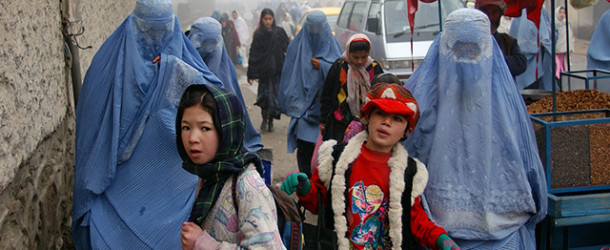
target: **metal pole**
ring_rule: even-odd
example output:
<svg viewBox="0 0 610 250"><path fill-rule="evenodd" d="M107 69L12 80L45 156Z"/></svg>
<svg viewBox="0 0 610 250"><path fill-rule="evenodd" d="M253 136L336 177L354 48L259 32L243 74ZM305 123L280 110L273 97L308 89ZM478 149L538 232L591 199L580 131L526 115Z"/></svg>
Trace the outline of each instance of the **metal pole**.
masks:
<svg viewBox="0 0 610 250"><path fill-rule="evenodd" d="M571 63L570 58L570 49L569 51L570 45L570 41L569 36L570 38L569 29L570 25L568 15L568 0L565 0L564 7L565 5L565 9L566 29L566 36L567 54L567 70L570 71L571 71L571 66L570 68Z"/></svg>
<svg viewBox="0 0 610 250"><path fill-rule="evenodd" d="M555 33L556 28L555 23L555 0L551 0L551 21L552 25L551 30L552 54L552 61L555 61L555 48L556 44ZM557 80L553 76L552 93L552 113L556 113L556 88ZM556 63L552 63L552 75L554 76L556 71ZM553 120L555 120L555 116L553 116Z"/></svg>
<svg viewBox="0 0 610 250"><path fill-rule="evenodd" d="M79 48L75 45L71 38L73 37L69 34L65 39L69 49L72 56L71 65L71 75L73 90L74 104L76 108L82 84L82 78L80 64Z"/></svg>
<svg viewBox="0 0 610 250"><path fill-rule="evenodd" d="M566 38L567 44L566 42L567 48L567 69L569 73L571 70L571 63L570 54L569 47L570 49L569 37L569 33L567 30L569 29L568 6L568 0L565 0L564 3L565 10L566 16ZM571 88L571 78L569 75L567 80L568 82L568 84Z"/></svg>
<svg viewBox="0 0 610 250"><path fill-rule="evenodd" d="M441 0L436 1L438 2L438 8L439 24L439 31L442 31L442 17L441 4Z"/></svg>

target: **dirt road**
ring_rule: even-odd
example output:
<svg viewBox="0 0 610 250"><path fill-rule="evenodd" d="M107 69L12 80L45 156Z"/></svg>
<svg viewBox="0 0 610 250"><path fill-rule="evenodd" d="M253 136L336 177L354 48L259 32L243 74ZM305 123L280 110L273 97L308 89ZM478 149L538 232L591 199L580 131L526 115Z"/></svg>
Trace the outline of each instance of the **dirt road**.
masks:
<svg viewBox="0 0 610 250"><path fill-rule="evenodd" d="M290 116L282 115L280 120L275 120L274 123L275 131L271 132L261 133L263 142L266 149L271 149L273 154L272 169L272 184L281 184L285 176L292 171L298 170L296 159L296 153L291 154L287 153L286 144L287 138L286 136L288 127L290 120ZM259 107L254 105L258 86L258 82L254 80L252 85L247 84L246 70L240 66L236 66L236 70L241 90L252 122L255 128L259 128L262 120L261 115L261 111Z"/></svg>
<svg viewBox="0 0 610 250"><path fill-rule="evenodd" d="M298 170L296 156L296 152L291 154L287 153L286 143L287 139L287 131L290 120L290 117L282 114L281 119L274 121L275 131L270 133L261 133L264 147L271 150L273 154L272 169L272 185L280 185L288 173ZM258 86L258 82L254 80L252 85L247 84L246 70L240 66L236 66L237 76L244 100L252 122L255 128L259 129L262 120L260 107L254 105ZM307 211L305 215L307 223L317 224L317 216ZM293 197L296 201L297 197L294 193Z"/></svg>

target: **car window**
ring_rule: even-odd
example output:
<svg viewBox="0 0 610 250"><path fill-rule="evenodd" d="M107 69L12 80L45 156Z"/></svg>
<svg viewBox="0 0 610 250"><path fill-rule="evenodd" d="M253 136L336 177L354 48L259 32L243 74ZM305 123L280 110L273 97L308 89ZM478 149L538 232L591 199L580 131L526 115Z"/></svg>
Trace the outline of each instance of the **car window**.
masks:
<svg viewBox="0 0 610 250"><path fill-rule="evenodd" d="M385 26L387 35L392 35L400 33L409 30L409 25L408 21L406 1L387 1L385 4ZM419 13L416 12L416 16L419 16Z"/></svg>
<svg viewBox="0 0 610 250"><path fill-rule="evenodd" d="M418 30L429 31L438 31L440 30L438 18L439 14L438 6L438 2L434 2L428 3L423 2L418 6L418 10L415 19L415 24L414 29L420 31ZM464 7L462 1L448 1L446 0L441 2L441 9L442 21L444 21L449 14L455 10Z"/></svg>
<svg viewBox="0 0 610 250"><path fill-rule="evenodd" d="M351 11L353 7L353 2L346 2L343 7L339 17L337 21L337 26L342 27L347 27L348 22Z"/></svg>
<svg viewBox="0 0 610 250"><path fill-rule="evenodd" d="M381 8L379 3L372 3L368 13L367 19L366 30L373 33L380 33L381 23L380 24L381 16Z"/></svg>
<svg viewBox="0 0 610 250"><path fill-rule="evenodd" d="M359 2L354 4L353 10L349 20L349 29L358 31L363 29L362 28L363 20L364 20L366 11L367 3L365 2Z"/></svg>
<svg viewBox="0 0 610 250"><path fill-rule="evenodd" d="M338 15L328 15L327 17L327 21L329 25L331 30L334 30L335 26L336 26L337 22Z"/></svg>
<svg viewBox="0 0 610 250"><path fill-rule="evenodd" d="M407 35L406 37L410 37L410 28L408 20L406 1L402 0L391 0L385 2L384 11L385 9L386 35L389 37L395 37ZM422 34L423 33L437 34L440 30L439 19L438 0L430 3L420 2L418 4L418 9L415 14L414 27L414 32ZM461 0L442 0L441 7L442 21L444 21L449 13L464 6Z"/></svg>

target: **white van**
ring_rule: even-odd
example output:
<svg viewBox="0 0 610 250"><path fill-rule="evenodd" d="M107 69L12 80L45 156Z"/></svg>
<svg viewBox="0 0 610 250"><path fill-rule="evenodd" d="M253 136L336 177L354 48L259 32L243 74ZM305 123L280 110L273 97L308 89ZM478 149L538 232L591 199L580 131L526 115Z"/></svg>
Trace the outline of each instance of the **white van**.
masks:
<svg viewBox="0 0 610 250"><path fill-rule="evenodd" d="M385 72L393 73L402 79L408 78L412 73L412 69L416 68L425 56L429 47L436 36L440 32L442 24L448 14L457 9L466 7L462 0L439 0L429 3L418 1L418 9L415 15L413 38L413 55L411 51L411 35L407 12L407 1L403 0L345 0L335 28L335 35L341 45L345 46L350 36L356 33L364 33L370 38L372 45L370 56L381 64ZM438 18L441 13L442 21Z"/></svg>

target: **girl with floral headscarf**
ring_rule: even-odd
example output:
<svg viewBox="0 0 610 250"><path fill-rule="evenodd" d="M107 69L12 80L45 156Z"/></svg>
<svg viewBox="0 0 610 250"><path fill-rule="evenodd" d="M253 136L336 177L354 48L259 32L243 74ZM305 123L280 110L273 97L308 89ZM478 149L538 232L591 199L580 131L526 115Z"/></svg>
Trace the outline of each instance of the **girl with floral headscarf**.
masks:
<svg viewBox="0 0 610 250"><path fill-rule="evenodd" d="M321 119L320 130L323 136L323 140L334 139L338 141L342 141L346 129L351 122L358 119L360 108L363 103L363 99L366 95L367 91L371 89L371 82L375 75L383 73L383 70L379 64L369 56L371 47L371 43L366 35L359 33L353 35L347 42L345 51L340 58L335 61L328 72L324 85L320 101L321 105L320 111L321 115Z"/></svg>

